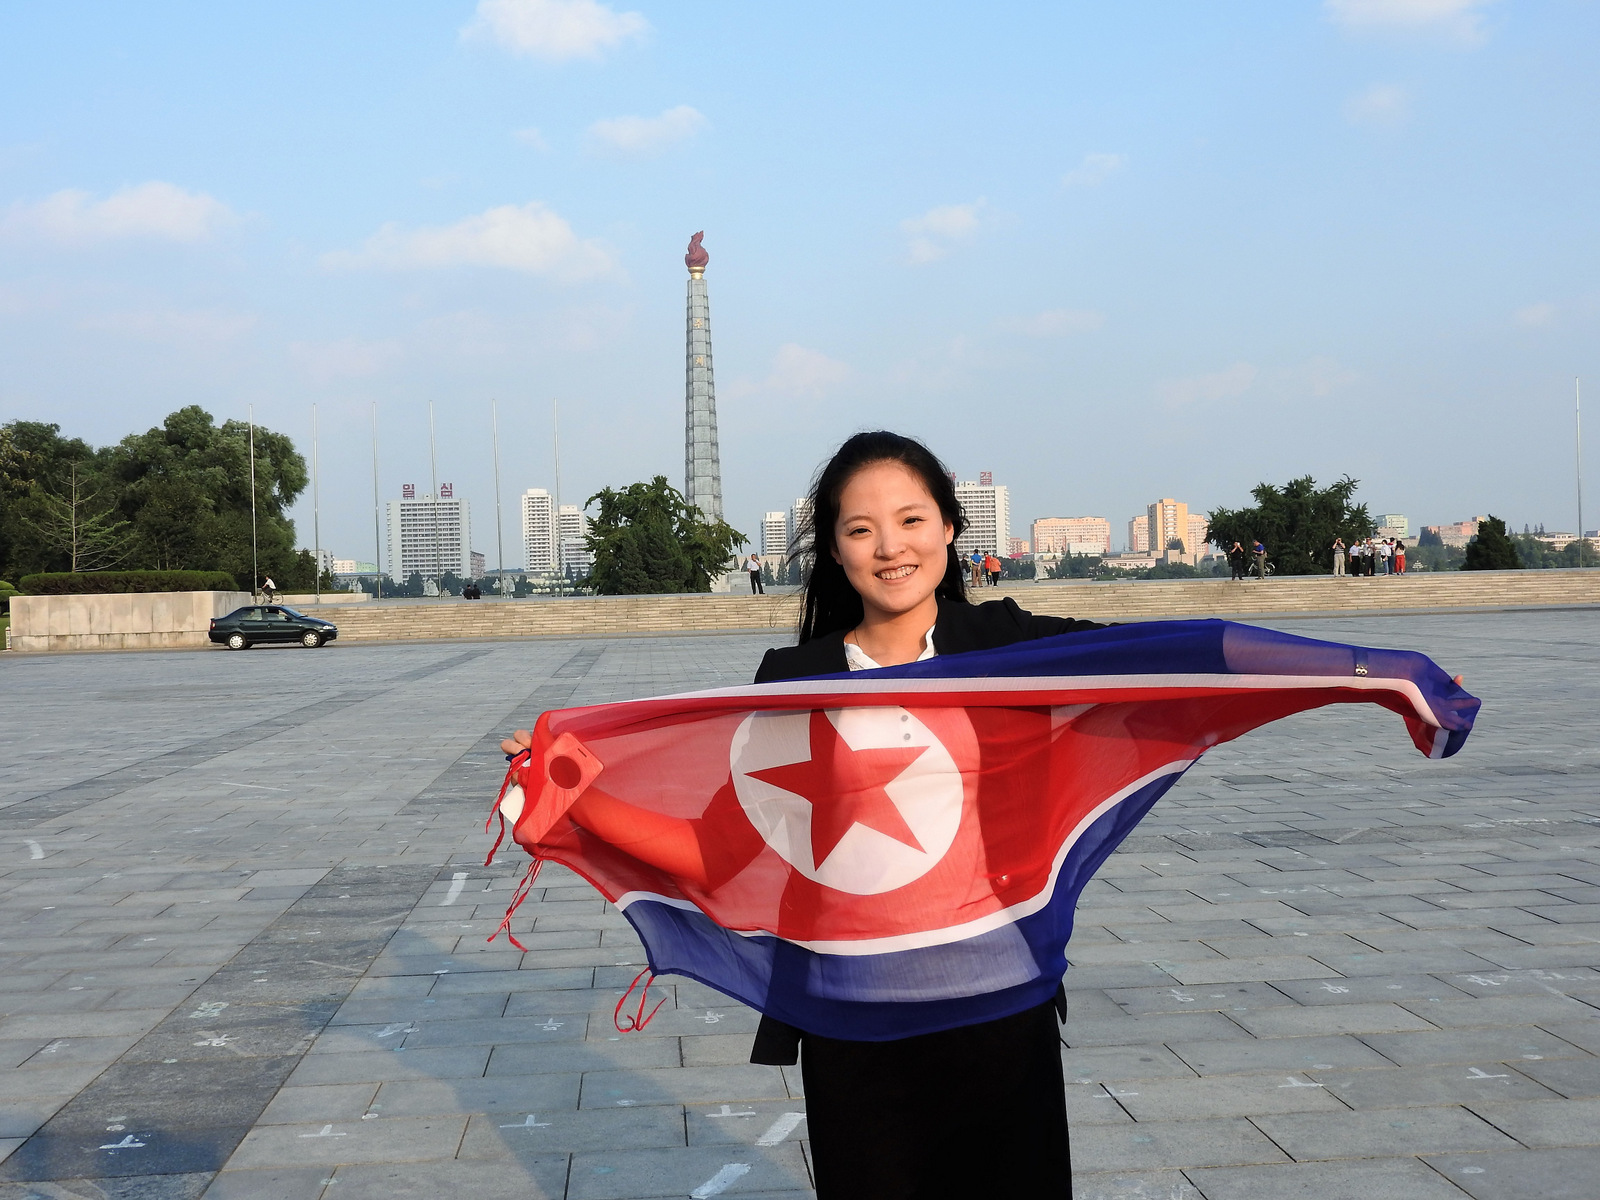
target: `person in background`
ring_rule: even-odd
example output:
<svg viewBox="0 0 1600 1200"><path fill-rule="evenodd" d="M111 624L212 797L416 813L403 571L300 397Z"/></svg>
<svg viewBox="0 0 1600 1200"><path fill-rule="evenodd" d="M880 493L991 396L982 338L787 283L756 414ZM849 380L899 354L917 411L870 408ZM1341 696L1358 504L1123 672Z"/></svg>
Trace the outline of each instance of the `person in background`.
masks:
<svg viewBox="0 0 1600 1200"><path fill-rule="evenodd" d="M1395 572L1402 575L1405 574L1406 566L1405 544L1403 540L1397 539L1395 543L1394 562Z"/></svg>
<svg viewBox="0 0 1600 1200"><path fill-rule="evenodd" d="M262 590L268 602L275 602L277 589L275 582L270 576L265 576L262 585Z"/></svg>
<svg viewBox="0 0 1600 1200"><path fill-rule="evenodd" d="M1232 580L1242 581L1246 578L1248 556L1246 550L1238 540L1234 540L1227 552L1227 557L1230 564Z"/></svg>
<svg viewBox="0 0 1600 1200"><path fill-rule="evenodd" d="M1333 575L1343 577L1346 573L1345 569L1346 559L1346 548L1341 538L1336 537L1332 547L1333 555Z"/></svg>
<svg viewBox="0 0 1600 1200"><path fill-rule="evenodd" d="M1257 577L1258 581L1264 581L1267 556L1266 546L1257 538L1253 543L1253 552L1255 559Z"/></svg>
<svg viewBox="0 0 1600 1200"><path fill-rule="evenodd" d="M1387 575L1392 574L1393 539L1383 539L1380 544L1380 557L1383 574Z"/></svg>
<svg viewBox="0 0 1600 1200"><path fill-rule="evenodd" d="M977 587L982 585L983 553L978 550L974 550L970 557L971 586Z"/></svg>
<svg viewBox="0 0 1600 1200"><path fill-rule="evenodd" d="M764 589L762 581L762 564L757 554L753 553L748 557L745 567L749 574L752 594L764 594Z"/></svg>
<svg viewBox="0 0 1600 1200"><path fill-rule="evenodd" d="M985 569L988 573L990 586L998 587L1002 572L1002 564L998 557L993 554L985 554Z"/></svg>

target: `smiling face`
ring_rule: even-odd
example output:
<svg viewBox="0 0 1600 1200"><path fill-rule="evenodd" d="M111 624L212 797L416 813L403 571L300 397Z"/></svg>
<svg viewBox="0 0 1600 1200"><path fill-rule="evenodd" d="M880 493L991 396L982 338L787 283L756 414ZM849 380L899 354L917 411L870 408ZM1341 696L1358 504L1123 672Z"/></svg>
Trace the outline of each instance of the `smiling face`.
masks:
<svg viewBox="0 0 1600 1200"><path fill-rule="evenodd" d="M948 566L947 548L955 534L919 475L896 461L881 461L865 465L850 478L841 493L832 554L863 601L867 621L895 617L932 603L934 594Z"/></svg>

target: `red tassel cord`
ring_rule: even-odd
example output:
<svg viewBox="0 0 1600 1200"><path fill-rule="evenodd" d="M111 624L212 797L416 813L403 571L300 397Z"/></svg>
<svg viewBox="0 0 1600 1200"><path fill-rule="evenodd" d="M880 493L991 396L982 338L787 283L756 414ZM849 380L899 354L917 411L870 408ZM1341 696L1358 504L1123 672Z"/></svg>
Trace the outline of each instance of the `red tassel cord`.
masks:
<svg viewBox="0 0 1600 1200"><path fill-rule="evenodd" d="M511 944L521 951L526 952L527 948L517 939L511 929L511 922L514 914L527 897L533 886L543 864L543 859L534 858L522 880L519 884L500 924L487 940L491 944L501 931L505 932Z"/></svg>
<svg viewBox="0 0 1600 1200"><path fill-rule="evenodd" d="M531 748L508 758L508 770L490 813L485 822L485 833L487 834L491 824L498 815L500 823L499 833L494 844L485 861L486 867L492 864L495 855L506 837L506 824L504 814L500 807L505 796L517 779L517 772L531 759Z"/></svg>
<svg viewBox="0 0 1600 1200"><path fill-rule="evenodd" d="M666 1002L667 997L663 997L647 1015L644 1011L650 984L653 980L655 974L647 967L637 975L614 1009L614 1026L622 1033L635 1032L644 1029ZM626 1017L622 1017L622 1009L641 980L645 980L644 987L640 993L637 1009L634 1013Z"/></svg>

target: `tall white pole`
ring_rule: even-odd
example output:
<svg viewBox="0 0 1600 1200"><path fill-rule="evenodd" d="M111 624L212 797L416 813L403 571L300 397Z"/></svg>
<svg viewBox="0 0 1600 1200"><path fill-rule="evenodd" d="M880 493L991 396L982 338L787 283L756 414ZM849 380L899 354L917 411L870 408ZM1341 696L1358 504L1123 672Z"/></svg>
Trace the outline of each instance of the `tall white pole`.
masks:
<svg viewBox="0 0 1600 1200"><path fill-rule="evenodd" d="M438 496L434 412L434 405L431 399L428 404L430 435L430 464L432 484L432 495L430 509L432 528L432 573L436 588L436 593L442 594L438 586L441 563L438 540L437 510Z"/></svg>
<svg viewBox="0 0 1600 1200"><path fill-rule="evenodd" d="M319 479L318 434L317 407L315 402L312 407L313 425L313 508L315 568L315 594L320 605L320 578L322 571L322 561L320 552Z"/></svg>
<svg viewBox="0 0 1600 1200"><path fill-rule="evenodd" d="M561 487L559 457L559 400L553 399L553 444L555 487L553 514L554 519L553 538L555 548L556 572L562 581L561 586L564 595L565 579L564 542L561 516Z"/></svg>
<svg viewBox="0 0 1600 1200"><path fill-rule="evenodd" d="M503 525L501 505L501 495L498 448L497 400L491 400L491 409L493 440L494 483L496 506L498 569L497 588L503 595L505 581L503 555Z"/></svg>
<svg viewBox="0 0 1600 1200"><path fill-rule="evenodd" d="M1577 512L1578 522L1577 534L1579 541L1578 566L1583 566L1588 543L1584 536L1582 509L1582 467L1581 444L1581 379L1575 376L1575 436Z"/></svg>
<svg viewBox="0 0 1600 1200"><path fill-rule="evenodd" d="M258 564L257 512L256 489L256 477L253 432L253 404L248 406L251 503L252 525L252 596L256 593L260 580Z"/></svg>
<svg viewBox="0 0 1600 1200"><path fill-rule="evenodd" d="M374 507L375 555L374 564L376 575L376 599L381 600L381 584L383 576L383 566L378 459L377 407L374 400L371 405L372 454Z"/></svg>

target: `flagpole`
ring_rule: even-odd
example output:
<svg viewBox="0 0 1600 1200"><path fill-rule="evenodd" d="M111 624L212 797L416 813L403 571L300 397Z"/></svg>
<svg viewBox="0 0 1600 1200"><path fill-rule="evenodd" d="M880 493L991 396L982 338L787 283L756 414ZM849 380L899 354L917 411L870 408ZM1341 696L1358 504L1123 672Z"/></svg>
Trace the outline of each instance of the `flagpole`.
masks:
<svg viewBox="0 0 1600 1200"><path fill-rule="evenodd" d="M375 556L376 593L375 599L382 600L381 588L383 560L380 511L381 507L379 487L377 417L376 402L372 401L371 408L372 451L374 508Z"/></svg>
<svg viewBox="0 0 1600 1200"><path fill-rule="evenodd" d="M563 595L565 587L564 543L560 507L561 486L559 458L559 399L552 400L553 421L553 453L554 459L555 493L553 509L553 540L555 552L555 571L561 580L559 586Z"/></svg>
<svg viewBox="0 0 1600 1200"><path fill-rule="evenodd" d="M256 482L253 430L253 403L248 406L250 474L252 529L252 597L257 592L259 580L257 520Z"/></svg>
<svg viewBox="0 0 1600 1200"><path fill-rule="evenodd" d="M322 563L320 551L320 526L318 434L317 406L314 402L312 406L313 426L313 503L315 574L315 593L320 605L320 578L322 571Z"/></svg>
<svg viewBox="0 0 1600 1200"><path fill-rule="evenodd" d="M1579 542L1578 566L1582 567L1588 543L1584 535L1582 511L1582 468L1581 445L1581 379L1575 376L1575 439L1577 512L1578 522L1577 535Z"/></svg>
<svg viewBox="0 0 1600 1200"><path fill-rule="evenodd" d="M434 412L434 404L430 398L428 405L430 434L430 464L432 483L430 510L432 525L432 573L436 589L436 598L442 598L442 590L439 585L440 565L441 561L438 542L437 508L438 496Z"/></svg>
<svg viewBox="0 0 1600 1200"><path fill-rule="evenodd" d="M497 588L503 596L505 589L504 565L503 558L503 525L501 505L501 492L498 449L497 401L491 399L491 410L493 441L494 482L496 506L498 570Z"/></svg>

